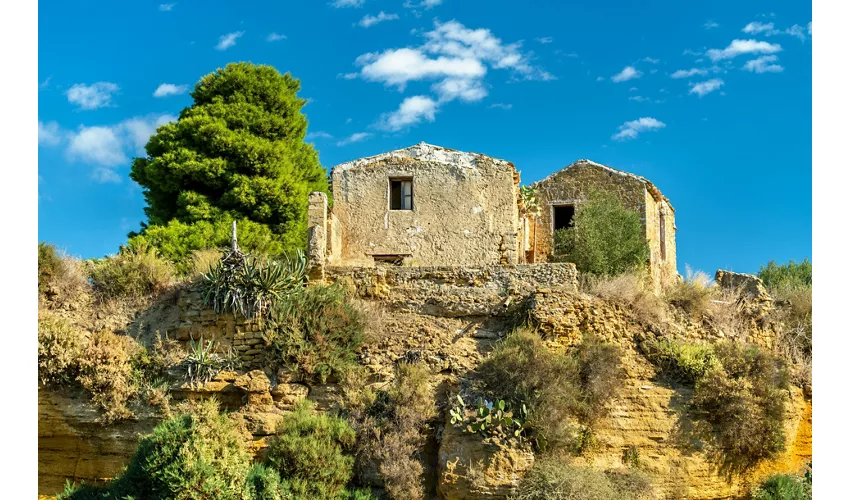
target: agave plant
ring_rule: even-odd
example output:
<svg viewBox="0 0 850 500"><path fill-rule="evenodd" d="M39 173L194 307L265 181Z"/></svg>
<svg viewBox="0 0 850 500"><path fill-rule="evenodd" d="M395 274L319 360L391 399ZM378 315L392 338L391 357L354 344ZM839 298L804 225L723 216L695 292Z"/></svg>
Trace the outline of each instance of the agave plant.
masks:
<svg viewBox="0 0 850 500"><path fill-rule="evenodd" d="M193 383L199 383L208 382L220 372L224 370L230 370L239 368L239 361L235 352L231 348L223 355L216 352L215 347L215 342L212 340L205 344L202 336L197 344L194 339L190 340L189 350L182 363L185 368L188 379Z"/></svg>
<svg viewBox="0 0 850 500"><path fill-rule="evenodd" d="M300 249L293 255L285 257L282 261L270 260L262 260L254 257L239 255L233 252L212 267L208 273L203 274L204 302L219 313L228 312L237 313L247 319L266 317L271 309L283 299L301 289L306 276L306 257Z"/></svg>

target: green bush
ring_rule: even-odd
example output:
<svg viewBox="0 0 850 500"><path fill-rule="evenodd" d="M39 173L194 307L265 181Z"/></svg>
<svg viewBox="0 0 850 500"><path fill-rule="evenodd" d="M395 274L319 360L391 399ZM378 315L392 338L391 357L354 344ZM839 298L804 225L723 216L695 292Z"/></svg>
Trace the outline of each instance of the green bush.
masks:
<svg viewBox="0 0 850 500"><path fill-rule="evenodd" d="M173 417L159 424L151 433L140 440L136 453L123 473L103 488L82 487L63 497L72 500L87 500L91 498L132 498L136 500L172 499L177 500L199 500L203 499L242 500L250 467L250 456L246 450L243 439L230 419L220 412L216 400L208 400L197 405L190 411ZM265 482L256 478L255 471L254 485ZM261 497L254 498L276 498L273 496Z"/></svg>
<svg viewBox="0 0 850 500"><path fill-rule="evenodd" d="M550 447L568 446L575 438L575 426L569 421L576 417L588 425L604 414L606 405L615 394L624 376L620 366L618 350L612 346L605 345L592 338L586 339L580 346L565 354L558 354L549 350L537 333L523 329L509 334L494 350L492 354L479 366L478 371L487 392L494 399L506 399L515 409L526 403L529 409L529 421L535 431L541 434ZM532 434L530 438L541 441Z"/></svg>
<svg viewBox="0 0 850 500"><path fill-rule="evenodd" d="M155 295L163 291L174 282L174 270L170 263L159 257L156 249L142 246L123 247L117 255L95 260L89 262L88 274L95 292L103 300L122 298L129 299L138 299Z"/></svg>
<svg viewBox="0 0 850 500"><path fill-rule="evenodd" d="M641 344L641 349L650 361L661 369L664 375L686 384L693 385L710 371L720 367L719 362L712 346L708 344L696 344L664 339L660 340L649 339Z"/></svg>
<svg viewBox="0 0 850 500"><path fill-rule="evenodd" d="M751 495L752 500L812 500L812 491L811 474L803 477L785 474L778 474L770 477L755 489Z"/></svg>
<svg viewBox="0 0 850 500"><path fill-rule="evenodd" d="M652 497L652 486L645 474L630 470L619 470L604 472L588 467L575 466L558 457L546 457L535 461L531 469L521 481L511 500L608 500L613 499L634 500Z"/></svg>
<svg viewBox="0 0 850 500"><path fill-rule="evenodd" d="M726 342L715 345L715 353L722 368L712 369L698 380L689 407L694 418L707 424L695 427L705 440L713 443L722 467L730 474L747 470L762 459L771 458L784 449L785 441L784 425L788 383L787 372L783 362L765 350L753 345L746 345L735 342Z"/></svg>
<svg viewBox="0 0 850 500"><path fill-rule="evenodd" d="M215 248L230 247L231 239L232 219L225 217L220 219L199 221L189 224L172 219L167 224L147 226L142 234L131 235L128 241L129 247L153 247L158 249L160 255L174 264L177 272L181 275L188 275L195 269L194 257L196 253ZM272 232L268 226L244 219L238 219L238 244L243 251L260 255L279 256L283 254L286 247Z"/></svg>
<svg viewBox="0 0 850 500"><path fill-rule="evenodd" d="M344 494L346 485L352 479L354 459L352 455L356 437L355 433L346 420L326 414L312 414L312 403L304 401L293 412L285 416L279 425L276 435L269 444L267 459L268 465L280 473L284 489L299 498L335 498Z"/></svg>
<svg viewBox="0 0 850 500"><path fill-rule="evenodd" d="M271 354L276 362L296 368L302 379L325 382L329 376L338 377L349 367L357 364L356 352L363 342L366 320L361 310L357 308L338 285L324 286L309 286L301 292L288 296L272 315Z"/></svg>
<svg viewBox="0 0 850 500"><path fill-rule="evenodd" d="M645 265L649 257L649 250L640 215L636 212L625 208L616 196L602 191L594 191L589 194L587 200L577 205L571 227L554 231L554 260L575 263L577 268L581 272L599 275L617 275Z"/></svg>
<svg viewBox="0 0 850 500"><path fill-rule="evenodd" d="M804 288L812 286L812 263L806 257L800 264L791 259L787 264L778 264L774 261L770 261L766 266L761 266L758 275L769 289L776 290Z"/></svg>
<svg viewBox="0 0 850 500"><path fill-rule="evenodd" d="M281 484L281 478L277 471L263 464L255 464L249 471L246 478L244 490L244 497L248 500L284 500Z"/></svg>

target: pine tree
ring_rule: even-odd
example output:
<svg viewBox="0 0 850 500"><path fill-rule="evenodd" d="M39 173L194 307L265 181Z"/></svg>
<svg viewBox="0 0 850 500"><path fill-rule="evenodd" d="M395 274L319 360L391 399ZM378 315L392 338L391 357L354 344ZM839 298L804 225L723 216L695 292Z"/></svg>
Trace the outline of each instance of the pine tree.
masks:
<svg viewBox="0 0 850 500"><path fill-rule="evenodd" d="M130 244L138 244L142 239L159 249L165 257L178 261L186 258L192 250L228 244L231 220L240 221L240 241L246 249L274 253L306 245L307 196L312 191L328 191L327 176L312 145L304 142L308 122L301 109L307 101L297 96L301 82L287 74L282 75L273 67L242 62L231 64L201 78L191 93L194 104L181 112L178 120L159 127L146 146L147 157L134 159L130 176L143 187L148 220L139 234L131 233Z"/></svg>

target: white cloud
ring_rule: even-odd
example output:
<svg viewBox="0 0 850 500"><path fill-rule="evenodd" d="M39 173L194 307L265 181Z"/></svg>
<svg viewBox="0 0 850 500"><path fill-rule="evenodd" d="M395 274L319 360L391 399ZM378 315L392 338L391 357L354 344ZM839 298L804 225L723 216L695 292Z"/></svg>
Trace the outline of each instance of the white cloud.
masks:
<svg viewBox="0 0 850 500"><path fill-rule="evenodd" d="M227 49L235 45L238 38L244 35L244 31L239 31L226 34L221 36L218 43L215 48L222 51Z"/></svg>
<svg viewBox="0 0 850 500"><path fill-rule="evenodd" d="M279 34L275 32L272 32L267 36L266 41L271 42L287 39L287 36L283 34Z"/></svg>
<svg viewBox="0 0 850 500"><path fill-rule="evenodd" d="M806 33L807 27L810 35L810 27L802 26L795 24L790 27L783 30L776 29L774 23L763 23L756 21L747 24L742 30L742 32L750 34L761 34L765 36L769 36L783 34L794 36L804 41L806 40Z"/></svg>
<svg viewBox="0 0 850 500"><path fill-rule="evenodd" d="M678 70L671 75L671 78L677 79L690 77L696 75L704 76L708 74L708 72L706 69L698 68L693 68L686 70Z"/></svg>
<svg viewBox="0 0 850 500"><path fill-rule="evenodd" d="M520 79L533 80L550 80L555 78L551 74L531 65L528 55L521 52L521 43L504 44L501 40L493 35L489 29L470 29L455 20L444 23L435 22L435 29L424 34L428 40L422 48L427 52L462 59L473 59L487 63L495 69L511 69Z"/></svg>
<svg viewBox="0 0 850 500"><path fill-rule="evenodd" d="M307 133L305 138L308 140L321 139L332 139L333 137L331 134L323 131L316 131Z"/></svg>
<svg viewBox="0 0 850 500"><path fill-rule="evenodd" d="M767 56L763 56L746 62L742 69L752 72L758 73L775 72L781 72L785 69L779 64L774 64L779 58L775 55L769 55Z"/></svg>
<svg viewBox="0 0 850 500"><path fill-rule="evenodd" d="M643 117L636 120L626 122L619 127L619 132L613 135L611 139L618 140L631 140L636 138L640 133L648 131L656 131L667 126L666 124L652 117Z"/></svg>
<svg viewBox="0 0 850 500"><path fill-rule="evenodd" d="M410 9L422 8L428 10L442 4L444 0L422 0L418 2L414 2L410 0L406 0L403 6Z"/></svg>
<svg viewBox="0 0 850 500"><path fill-rule="evenodd" d="M785 30L784 33L798 38L802 41L805 41L807 38L805 32L807 29L810 36L811 32L811 22L810 24L806 27L795 24Z"/></svg>
<svg viewBox="0 0 850 500"><path fill-rule="evenodd" d="M702 82L692 84L689 93L693 93L701 97L714 91L720 88L724 83L723 79L715 78Z"/></svg>
<svg viewBox="0 0 850 500"><path fill-rule="evenodd" d="M596 79L597 82L605 81L607 79L601 76L598 77Z"/></svg>
<svg viewBox="0 0 850 500"><path fill-rule="evenodd" d="M334 0L330 5L336 8L347 8L351 7L356 8L362 7L366 0Z"/></svg>
<svg viewBox="0 0 850 500"><path fill-rule="evenodd" d="M434 100L426 96L418 95L404 99L398 110L382 115L378 125L381 128L392 131L397 131L419 123L424 120L433 122L438 108L438 103Z"/></svg>
<svg viewBox="0 0 850 500"><path fill-rule="evenodd" d="M650 57L645 57L641 60L644 62L646 62L652 64L657 64L661 61L659 59L655 59Z"/></svg>
<svg viewBox="0 0 850 500"><path fill-rule="evenodd" d="M542 37L536 38L536 41L542 44L548 44L553 42L554 41L553 37L549 36L545 37Z"/></svg>
<svg viewBox="0 0 850 500"><path fill-rule="evenodd" d="M705 23L704 23L703 27L706 29L712 29L720 26L719 25L719 24L711 20L710 20Z"/></svg>
<svg viewBox="0 0 850 500"><path fill-rule="evenodd" d="M685 49L683 52L683 55L688 55L699 56L703 54L700 52L689 49Z"/></svg>
<svg viewBox="0 0 850 500"><path fill-rule="evenodd" d="M631 66L627 66L619 73L611 77L612 81L617 83L639 78L643 75L643 73Z"/></svg>
<svg viewBox="0 0 850 500"><path fill-rule="evenodd" d="M396 20L400 17L396 14L387 14L381 10L376 16L370 15L366 15L358 22L359 26L366 28L382 22L392 20Z"/></svg>
<svg viewBox="0 0 850 500"><path fill-rule="evenodd" d="M130 161L124 152L124 145L113 127L96 126L90 127L82 126L77 132L72 134L67 151L70 158L89 163L105 166L116 166Z"/></svg>
<svg viewBox="0 0 850 500"><path fill-rule="evenodd" d="M70 132L66 152L69 159L89 164L95 167L91 176L98 182L120 182L120 177L113 171L118 166L129 163L131 155L144 155L144 147L158 126L177 119L173 116L165 114L131 118L111 126L80 126L76 132Z"/></svg>
<svg viewBox="0 0 850 500"><path fill-rule="evenodd" d="M61 141L62 133L57 122L53 121L45 123L39 120L38 125L38 145L53 146L58 145Z"/></svg>
<svg viewBox="0 0 850 500"><path fill-rule="evenodd" d="M171 11L176 5L176 3L170 3L166 4L160 4L159 6L159 10L162 11Z"/></svg>
<svg viewBox="0 0 850 500"><path fill-rule="evenodd" d="M379 127L390 130L397 130L425 121L432 121L440 105L455 100L470 102L481 101L488 93L484 79L489 69L510 70L511 80L552 80L556 77L531 63L531 54L521 50L521 42L506 44L487 29L470 29L455 21L443 22L435 21L433 30L422 34L426 40L420 47L408 47L363 54L356 59L355 64L360 67L359 76L368 81L380 82L403 92L409 82L427 80L433 81L431 88L435 98L422 95L406 98L395 112L383 114L379 120ZM352 78L352 74L341 74L337 77Z"/></svg>
<svg viewBox="0 0 850 500"><path fill-rule="evenodd" d="M489 108L497 108L505 110L509 110L512 109L512 104L500 103L494 103L489 106Z"/></svg>
<svg viewBox="0 0 850 500"><path fill-rule="evenodd" d="M337 78L342 78L348 80L354 79L358 77L359 73L354 72L356 73L348 73L342 74L344 73L339 73L337 74Z"/></svg>
<svg viewBox="0 0 850 500"><path fill-rule="evenodd" d="M769 35L772 34L779 33L774 28L774 23L762 23L757 21L755 22L751 22L745 26L742 30L742 32L750 34L754 34L765 33Z"/></svg>
<svg viewBox="0 0 850 500"><path fill-rule="evenodd" d="M369 53L359 56L355 62L362 67L360 75L367 80L384 82L388 86L396 86L402 91L408 81L425 79L448 78L479 78L484 76L487 70L482 62L474 58L463 58L440 56L434 59L428 57L419 49L404 48L387 50L382 53Z"/></svg>
<svg viewBox="0 0 850 500"><path fill-rule="evenodd" d="M48 87L51 79L52 78L52 74L51 76L47 77L43 82L39 83L39 90L44 89Z"/></svg>
<svg viewBox="0 0 850 500"><path fill-rule="evenodd" d="M113 95L118 92L119 88L117 84L109 82L98 82L91 85L79 84L73 85L66 93L69 102L76 105L81 109L89 110L110 106Z"/></svg>
<svg viewBox="0 0 850 500"><path fill-rule="evenodd" d="M441 102L447 102L458 98L466 102L473 102L478 101L487 96L487 91L484 87L482 81L478 79L466 79L448 78L432 85L432 89L439 95Z"/></svg>
<svg viewBox="0 0 850 500"><path fill-rule="evenodd" d="M165 97L173 95L177 95L185 93L188 89L188 85L179 85L164 83L159 85L153 94L154 97Z"/></svg>
<svg viewBox="0 0 850 500"><path fill-rule="evenodd" d="M371 133L363 132L358 132L360 133L355 133L348 137L342 140L337 142L337 146L344 146L348 144L359 142L368 139L373 135Z"/></svg>
<svg viewBox="0 0 850 500"><path fill-rule="evenodd" d="M771 44L765 41L747 40L736 39L731 42L729 46L724 49L710 49L705 54L714 62L725 59L731 59L739 55L746 54L770 54L783 50L779 44Z"/></svg>

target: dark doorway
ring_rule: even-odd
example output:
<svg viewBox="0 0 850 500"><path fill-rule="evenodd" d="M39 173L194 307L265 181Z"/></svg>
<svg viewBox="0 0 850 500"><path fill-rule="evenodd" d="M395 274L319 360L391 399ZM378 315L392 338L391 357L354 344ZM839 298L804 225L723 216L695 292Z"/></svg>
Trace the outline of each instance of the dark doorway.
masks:
<svg viewBox="0 0 850 500"><path fill-rule="evenodd" d="M561 206L553 206L554 224L554 230L568 228L572 223L575 213L575 207L572 205L565 205Z"/></svg>

